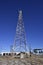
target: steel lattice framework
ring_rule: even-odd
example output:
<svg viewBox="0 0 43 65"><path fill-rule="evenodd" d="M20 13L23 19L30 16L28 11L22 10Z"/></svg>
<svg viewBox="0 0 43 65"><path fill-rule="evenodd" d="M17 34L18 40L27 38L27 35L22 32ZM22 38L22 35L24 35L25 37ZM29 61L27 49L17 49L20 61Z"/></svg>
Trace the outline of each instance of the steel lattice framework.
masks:
<svg viewBox="0 0 43 65"><path fill-rule="evenodd" d="M16 29L16 33L14 43L13 47L14 45L14 51L17 52L15 51L24 52L26 51L26 38L24 26L23 20L22 11L20 10L19 12L18 21Z"/></svg>

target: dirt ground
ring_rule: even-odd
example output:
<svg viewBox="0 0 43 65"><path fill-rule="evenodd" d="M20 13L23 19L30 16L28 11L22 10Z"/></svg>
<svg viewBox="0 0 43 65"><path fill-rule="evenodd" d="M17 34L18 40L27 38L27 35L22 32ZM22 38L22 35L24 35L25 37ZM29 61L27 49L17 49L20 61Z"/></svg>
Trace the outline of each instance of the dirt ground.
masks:
<svg viewBox="0 0 43 65"><path fill-rule="evenodd" d="M12 57L14 56L1 56L0 59L0 65L43 65L43 57L36 56L32 55L32 57L29 56L28 58L22 58L24 59L17 58Z"/></svg>

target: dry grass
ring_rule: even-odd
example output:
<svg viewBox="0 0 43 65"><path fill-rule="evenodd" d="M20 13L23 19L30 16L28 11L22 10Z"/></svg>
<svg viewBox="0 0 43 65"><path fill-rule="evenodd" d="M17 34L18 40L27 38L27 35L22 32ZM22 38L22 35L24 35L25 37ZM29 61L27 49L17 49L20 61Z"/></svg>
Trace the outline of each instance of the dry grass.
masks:
<svg viewBox="0 0 43 65"><path fill-rule="evenodd" d="M34 55L33 54L30 58L30 56L27 58L19 59L21 58L15 58L12 56L2 56L0 57L0 61L4 62L2 61L8 61L6 62L10 61L12 62L13 61L18 61L22 62L26 65L29 65L30 62L31 64L32 65L43 65L43 57ZM27 63L28 64L26 64L26 63ZM9 64L8 63L8 65L9 65ZM21 64L20 63L20 65L21 65ZM1 63L0 64L1 65Z"/></svg>

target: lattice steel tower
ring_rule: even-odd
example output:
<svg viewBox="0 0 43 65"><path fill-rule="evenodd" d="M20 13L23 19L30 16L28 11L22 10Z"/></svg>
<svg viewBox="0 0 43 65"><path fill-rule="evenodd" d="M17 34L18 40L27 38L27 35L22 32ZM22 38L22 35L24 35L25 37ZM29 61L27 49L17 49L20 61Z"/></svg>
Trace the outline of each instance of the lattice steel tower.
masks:
<svg viewBox="0 0 43 65"><path fill-rule="evenodd" d="M21 52L26 52L26 38L24 26L23 20L22 11L20 10L19 12L18 21L16 29L16 33L14 43L13 47L14 45L14 52L18 51Z"/></svg>

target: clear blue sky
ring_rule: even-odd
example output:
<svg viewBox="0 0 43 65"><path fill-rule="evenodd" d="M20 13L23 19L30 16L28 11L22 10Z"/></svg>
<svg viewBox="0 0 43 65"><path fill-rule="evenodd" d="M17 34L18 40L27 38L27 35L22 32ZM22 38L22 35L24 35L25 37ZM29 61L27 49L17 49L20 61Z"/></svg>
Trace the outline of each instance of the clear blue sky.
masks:
<svg viewBox="0 0 43 65"><path fill-rule="evenodd" d="M0 52L5 51L9 51L10 49L10 45L14 44L14 39L16 31L16 28L18 20L18 12L20 9L23 10L23 17L25 28L27 41L28 46L30 42L31 44L32 49L35 48L43 48L43 0L0 0Z"/></svg>

